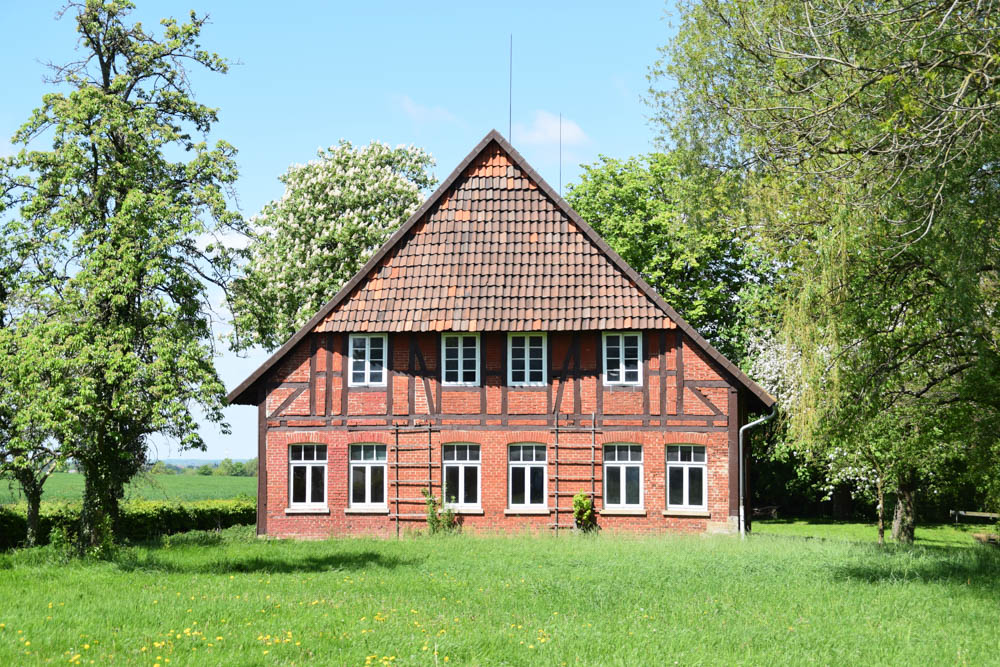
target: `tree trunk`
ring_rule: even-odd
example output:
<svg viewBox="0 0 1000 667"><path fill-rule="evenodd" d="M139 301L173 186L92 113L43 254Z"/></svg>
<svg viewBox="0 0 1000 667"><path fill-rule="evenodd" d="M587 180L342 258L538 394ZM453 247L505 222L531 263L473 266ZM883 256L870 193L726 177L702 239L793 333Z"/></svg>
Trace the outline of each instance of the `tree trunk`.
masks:
<svg viewBox="0 0 1000 667"><path fill-rule="evenodd" d="M915 505L916 483L915 476L911 473L907 473L900 478L897 490L897 497L892 528L892 538L900 543L913 544L915 536Z"/></svg>
<svg viewBox="0 0 1000 667"><path fill-rule="evenodd" d="M880 476L876 478L877 502L877 517L878 539L877 541L879 545L884 545L885 541L884 536L885 532L884 511L884 487L882 478Z"/></svg>
<svg viewBox="0 0 1000 667"><path fill-rule="evenodd" d="M102 541L102 528L106 527L104 508L98 471L94 470L88 465L80 461L80 467L85 479L85 484L80 519L81 549L98 546Z"/></svg>
<svg viewBox="0 0 1000 667"><path fill-rule="evenodd" d="M41 486L29 488L26 486L23 487L27 503L27 509L26 520L27 524L26 539L26 547L35 547L38 543L38 535L40 506L42 491Z"/></svg>

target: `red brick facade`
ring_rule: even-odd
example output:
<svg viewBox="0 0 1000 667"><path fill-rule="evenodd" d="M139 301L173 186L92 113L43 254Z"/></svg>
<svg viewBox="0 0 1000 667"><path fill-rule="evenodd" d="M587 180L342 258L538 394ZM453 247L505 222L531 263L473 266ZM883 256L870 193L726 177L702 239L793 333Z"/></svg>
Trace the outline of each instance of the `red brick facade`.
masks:
<svg viewBox="0 0 1000 667"><path fill-rule="evenodd" d="M272 373L267 384L266 417L261 433L263 485L260 532L278 536L319 537L342 534L391 535L424 527L422 490L429 473L434 494L441 497L443 444L468 443L481 445L481 511L459 515L464 530L499 530L548 529L555 523L571 525L572 493L594 491L599 524L603 530L702 532L709 529L730 529L737 507L730 472L737 422L728 418L740 390L725 380L726 374L676 330L643 332L643 381L640 387L605 387L600 366L601 332L549 333L548 385L526 389L506 386L506 334L481 333L481 382L479 387L444 387L440 380L440 334L391 334L387 337L391 362L385 388L345 387L346 334L314 333L301 342ZM666 445L693 444L707 447L707 512L688 513L666 511ZM548 514L513 514L508 507L508 444L530 443L547 445ZM604 512L602 446L611 442L643 446L643 504L639 511ZM387 446L387 504L379 513L352 513L348 496L348 446L357 443L380 443ZM289 504L289 447L294 444L327 444L326 512L296 514ZM560 478L558 504L555 483L557 461ZM559 414L558 455L556 445L555 414Z"/></svg>

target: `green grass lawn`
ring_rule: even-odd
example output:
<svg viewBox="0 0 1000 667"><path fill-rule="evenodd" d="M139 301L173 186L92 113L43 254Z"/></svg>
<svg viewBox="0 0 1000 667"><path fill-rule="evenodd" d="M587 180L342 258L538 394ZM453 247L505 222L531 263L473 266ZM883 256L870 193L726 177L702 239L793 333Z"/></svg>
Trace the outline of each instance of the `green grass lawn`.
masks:
<svg viewBox="0 0 1000 667"><path fill-rule="evenodd" d="M257 478L246 477L183 475L141 475L132 482L126 491L126 499L137 499L181 501L234 498L241 494L256 496ZM84 480L82 474L68 473L54 473L44 485L43 501L81 500L83 494ZM6 480L0 480L0 504L7 504L19 501L21 496L17 485Z"/></svg>
<svg viewBox="0 0 1000 667"><path fill-rule="evenodd" d="M867 523L814 519L777 519L775 520L755 520L752 527L755 534L762 535L773 535L860 542L877 542L877 528L875 523ZM972 546L976 544L971 534L976 533L996 532L995 524L985 523L972 523L952 524L941 524L917 525L915 532L916 544L926 546ZM886 524L886 540L891 541L891 526Z"/></svg>
<svg viewBox="0 0 1000 667"><path fill-rule="evenodd" d="M215 535L192 532L157 545L126 547L114 562L62 564L49 547L0 555L0 664L107 662L155 665L386 664L624 664L988 664L1000 657L997 611L1000 600L1000 550L987 547L886 547L826 540L712 537L549 536L410 538L399 540L348 539L312 542L260 541L247 526Z"/></svg>

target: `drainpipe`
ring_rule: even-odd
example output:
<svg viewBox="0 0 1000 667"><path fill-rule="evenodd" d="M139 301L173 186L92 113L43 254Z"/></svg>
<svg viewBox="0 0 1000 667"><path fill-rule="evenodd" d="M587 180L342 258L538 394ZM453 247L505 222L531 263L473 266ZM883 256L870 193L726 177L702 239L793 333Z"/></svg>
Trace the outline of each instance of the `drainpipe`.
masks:
<svg viewBox="0 0 1000 667"><path fill-rule="evenodd" d="M744 497L745 477L743 469L744 455L744 435L746 431L763 424L773 419L776 415L776 407L772 407L772 410L770 414L757 420L742 426L739 431L738 465L739 473L739 532L741 539L745 539L745 502Z"/></svg>

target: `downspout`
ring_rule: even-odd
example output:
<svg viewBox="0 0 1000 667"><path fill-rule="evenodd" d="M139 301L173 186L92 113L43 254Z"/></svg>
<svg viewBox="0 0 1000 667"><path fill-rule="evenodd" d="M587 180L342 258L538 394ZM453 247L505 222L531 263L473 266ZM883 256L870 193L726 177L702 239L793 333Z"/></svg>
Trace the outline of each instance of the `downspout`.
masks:
<svg viewBox="0 0 1000 667"><path fill-rule="evenodd" d="M769 421L776 416L776 407L772 407L772 410L770 414L757 420L742 426L739 431L738 463L739 477L739 532L741 539L745 539L745 502L744 497L745 477L743 469L744 455L744 436L745 432Z"/></svg>

